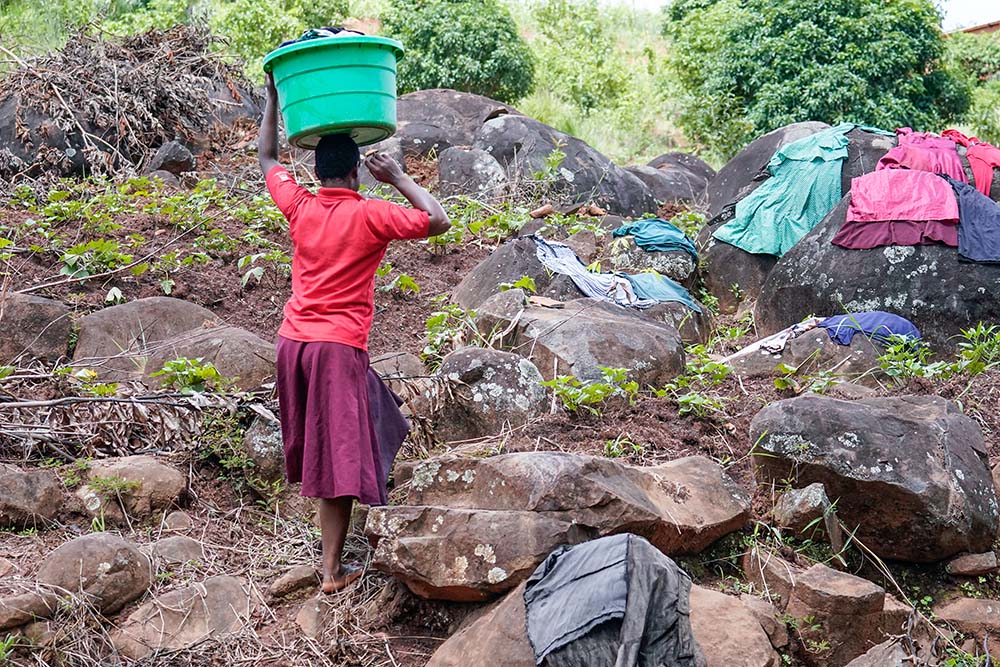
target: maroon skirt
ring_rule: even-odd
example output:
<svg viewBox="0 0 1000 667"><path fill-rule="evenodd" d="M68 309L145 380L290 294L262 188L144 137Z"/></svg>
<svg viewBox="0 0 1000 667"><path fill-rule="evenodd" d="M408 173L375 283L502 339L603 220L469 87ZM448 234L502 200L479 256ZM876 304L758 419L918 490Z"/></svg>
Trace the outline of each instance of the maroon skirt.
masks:
<svg viewBox="0 0 1000 667"><path fill-rule="evenodd" d="M278 336L277 348L277 381L286 470L289 482L302 484L301 495L309 497L328 498L351 497L370 505L386 504L385 478L376 430L370 407L368 384L369 358L364 350L333 342L300 342Z"/></svg>

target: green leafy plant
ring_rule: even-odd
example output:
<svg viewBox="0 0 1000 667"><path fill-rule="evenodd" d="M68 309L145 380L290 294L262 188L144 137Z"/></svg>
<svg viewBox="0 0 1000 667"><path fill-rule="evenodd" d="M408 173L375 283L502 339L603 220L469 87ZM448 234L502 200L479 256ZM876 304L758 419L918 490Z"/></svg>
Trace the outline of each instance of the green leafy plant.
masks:
<svg viewBox="0 0 1000 667"><path fill-rule="evenodd" d="M206 362L201 358L192 359L183 357L167 361L160 370L153 373L149 377L160 378L161 386L178 390L184 393L199 393L223 390L233 382L223 377L211 362Z"/></svg>
<svg viewBox="0 0 1000 667"><path fill-rule="evenodd" d="M478 340L478 330L474 320L475 310L466 310L456 304L443 304L440 310L433 313L426 321L425 335L427 342L422 353L422 358L432 370L438 368L445 355L469 339L470 334L473 334L473 340ZM446 296L435 299L441 304Z"/></svg>
<svg viewBox="0 0 1000 667"><path fill-rule="evenodd" d="M637 382L628 379L629 369L599 366L603 378L599 381L583 382L570 375L559 376L552 380L543 382L542 385L552 389L556 397L568 412L575 413L582 408L594 415L600 415L599 406L616 397L625 399L632 405L639 391L639 386Z"/></svg>
<svg viewBox="0 0 1000 667"><path fill-rule="evenodd" d="M0 640L0 664L3 664L11 658L14 649L17 645L17 637L12 635L7 635L4 639Z"/></svg>
<svg viewBox="0 0 1000 667"><path fill-rule="evenodd" d="M389 10L383 17L383 27L387 34L403 42L407 49L406 58L399 63L398 79L401 92L433 88L450 88L476 93L505 102L514 102L529 93L533 87L535 72L534 61L507 8L496 0L394 0Z"/></svg>
<svg viewBox="0 0 1000 667"><path fill-rule="evenodd" d="M65 251L60 259L64 265L59 273L75 278L86 278L91 276L120 268L127 265L133 261L132 255L121 252L119 241L109 239L98 239L76 245Z"/></svg>
<svg viewBox="0 0 1000 667"><path fill-rule="evenodd" d="M632 441L623 433L612 440L607 440L604 445L603 451L605 456L609 458L619 458L631 452L637 455L642 455L646 449L643 446Z"/></svg>
<svg viewBox="0 0 1000 667"><path fill-rule="evenodd" d="M87 486L97 494L107 500L120 500L124 497L133 494L141 488L141 482L134 480L127 480L118 476L95 476L88 479Z"/></svg>
<svg viewBox="0 0 1000 667"><path fill-rule="evenodd" d="M508 291L512 289L521 289L532 294L537 293L537 289L535 281L532 277L524 275L516 281L512 283L501 283L500 286L501 291Z"/></svg>
<svg viewBox="0 0 1000 667"><path fill-rule="evenodd" d="M958 343L959 357L955 367L956 372L965 372L971 375L975 375L1000 364L1000 326L993 324L989 325L979 322L976 326L962 330L962 340Z"/></svg>
<svg viewBox="0 0 1000 667"><path fill-rule="evenodd" d="M916 377L932 378L939 377L946 377L953 372L953 367L945 361L933 362L929 361L934 353L924 341L916 340L903 336L891 336L883 352L878 358L879 367L887 375L898 380L905 380Z"/></svg>

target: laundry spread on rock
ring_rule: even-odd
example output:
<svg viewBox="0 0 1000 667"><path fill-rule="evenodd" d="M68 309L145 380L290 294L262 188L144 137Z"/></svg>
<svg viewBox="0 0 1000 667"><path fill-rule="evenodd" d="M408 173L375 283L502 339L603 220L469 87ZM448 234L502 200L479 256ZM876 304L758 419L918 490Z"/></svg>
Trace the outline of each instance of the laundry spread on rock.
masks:
<svg viewBox="0 0 1000 667"><path fill-rule="evenodd" d="M602 538L574 546L564 546L555 550L540 564L527 581L524 593L528 637L533 649L537 665L548 667L589 667L596 664L614 667L703 667L706 663L693 634L690 618L691 579L676 563L641 537L626 533Z"/></svg>
<svg viewBox="0 0 1000 667"><path fill-rule="evenodd" d="M701 308L682 285L665 276L654 272L631 275L623 273L600 273L589 271L572 249L564 244L533 235L537 248L537 259L549 270L569 277L586 296L615 303L622 306L645 309L664 302L679 302L700 314Z"/></svg>
<svg viewBox="0 0 1000 667"><path fill-rule="evenodd" d="M948 175L963 182L968 182L954 141L950 138L926 132L915 132L909 127L897 129L898 145L887 152L879 161L876 170L893 169L903 169Z"/></svg>
<svg viewBox="0 0 1000 667"><path fill-rule="evenodd" d="M974 184L977 190L986 196L990 196L994 175L994 169L1000 167L1000 149L989 143L983 142L975 137L969 137L955 129L948 129L941 135L952 139L956 144L966 147L966 156L971 168Z"/></svg>
<svg viewBox="0 0 1000 667"><path fill-rule="evenodd" d="M893 245L922 245L938 243L953 246L958 246L959 209L955 194L944 180L928 172L903 169L886 169L866 174L852 180L851 199L844 224L832 240L832 244L851 249L865 249Z"/></svg>
<svg viewBox="0 0 1000 667"><path fill-rule="evenodd" d="M751 253L781 256L790 249L828 214L842 197L841 184L842 165L847 156L848 132L857 128L870 132L887 135L892 133L851 123L842 123L799 140L780 148L769 161L768 168L772 176L736 204L736 218L715 230L714 239L728 243Z"/></svg>
<svg viewBox="0 0 1000 667"><path fill-rule="evenodd" d="M894 314L881 311L850 313L826 318L817 325L826 330L832 340L841 345L850 345L856 333L862 333L868 338L883 343L890 343L894 337L903 337L913 340L921 339L920 331L909 320Z"/></svg>
<svg viewBox="0 0 1000 667"><path fill-rule="evenodd" d="M681 251L689 253L697 263L698 254L693 242L675 225L661 218L649 218L622 225L612 232L614 238L632 236L637 246L642 249L649 252L662 252Z"/></svg>
<svg viewBox="0 0 1000 667"><path fill-rule="evenodd" d="M992 263L1000 262L1000 205L973 187L945 176L944 179L950 184L957 198L959 210L958 241L958 252L961 260Z"/></svg>

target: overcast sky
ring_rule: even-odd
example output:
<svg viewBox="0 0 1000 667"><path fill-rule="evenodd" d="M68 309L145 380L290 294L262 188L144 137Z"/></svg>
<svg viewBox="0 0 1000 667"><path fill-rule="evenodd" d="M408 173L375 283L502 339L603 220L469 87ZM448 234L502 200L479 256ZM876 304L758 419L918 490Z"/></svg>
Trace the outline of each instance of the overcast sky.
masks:
<svg viewBox="0 0 1000 667"><path fill-rule="evenodd" d="M945 17L943 26L945 31L1000 20L1000 0L936 0L944 10ZM666 4L667 0L600 0L607 4L623 4L633 6L637 8L656 9Z"/></svg>

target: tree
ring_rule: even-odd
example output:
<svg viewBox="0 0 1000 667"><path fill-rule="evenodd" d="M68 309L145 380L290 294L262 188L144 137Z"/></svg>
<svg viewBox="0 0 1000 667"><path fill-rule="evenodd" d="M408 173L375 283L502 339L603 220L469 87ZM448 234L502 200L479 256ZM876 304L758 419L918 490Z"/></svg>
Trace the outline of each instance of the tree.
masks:
<svg viewBox="0 0 1000 667"><path fill-rule="evenodd" d="M718 156L728 157L756 136L791 122L813 120L835 123L849 121L889 128L907 126L931 131L960 116L970 104L968 80L942 64L943 44L939 16L931 0L676 0L665 9L664 33L673 46L668 66L674 78L681 112L679 122L690 138L705 145Z"/></svg>
<svg viewBox="0 0 1000 667"><path fill-rule="evenodd" d="M399 63L398 80L402 92L441 87L476 93L505 102L514 102L532 91L534 79L534 65L529 49L519 34L509 11L496 0L395 0L383 22L385 33L400 40L406 49L406 57Z"/></svg>

